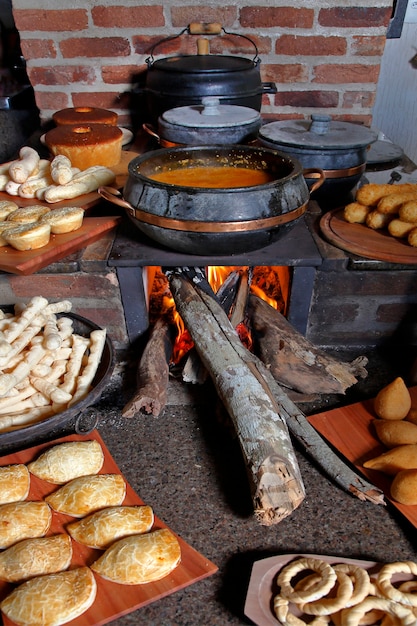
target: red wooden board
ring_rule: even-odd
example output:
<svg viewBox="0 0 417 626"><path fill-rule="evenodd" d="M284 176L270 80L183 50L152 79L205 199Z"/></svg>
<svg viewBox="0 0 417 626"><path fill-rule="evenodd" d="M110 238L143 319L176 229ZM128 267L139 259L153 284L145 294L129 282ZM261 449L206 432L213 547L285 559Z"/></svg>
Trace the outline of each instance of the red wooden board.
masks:
<svg viewBox="0 0 417 626"><path fill-rule="evenodd" d="M401 264L417 264L417 248L413 248L404 240L394 238L384 230L374 230L362 224L350 224L343 217L344 208L331 210L324 214L320 221L320 227L323 235L332 244L341 249L367 258Z"/></svg>
<svg viewBox="0 0 417 626"><path fill-rule="evenodd" d="M24 251L20 251L16 250L10 246L0 247L0 270L6 272L21 275L27 275L32 274L55 261L63 258L74 252L83 248L97 240L106 232L112 229L117 225L121 218L120 216L107 216L109 217L84 218L81 228L70 233L55 235L51 235L49 243L45 246L36 250Z"/></svg>
<svg viewBox="0 0 417 626"><path fill-rule="evenodd" d="M417 505L403 505L390 498L390 493L391 478L381 472L364 468L363 463L387 450L376 437L372 425L372 420L376 418L371 401L357 403L340 408L310 416L307 418L314 428L366 477L369 481L378 487L384 492L386 499L408 519L417 528ZM417 402L417 387L413 387L410 391L414 406Z"/></svg>
<svg viewBox="0 0 417 626"><path fill-rule="evenodd" d="M174 571L164 578L158 581L141 585L124 585L113 583L96 575L97 587L97 595L94 603L84 614L67 623L74 626L100 626L194 583L215 573L218 568L178 536L181 548L181 562ZM103 467L99 473L121 473L118 467L98 432L94 430L89 436L72 435L0 458L0 466L15 463L26 463L38 456L41 451L58 443L68 441L97 439L102 446L105 458ZM82 545L72 540L73 546L73 555L71 567L91 564L102 552ZM52 485L31 475L31 486L28 500L39 500L57 489L58 485ZM48 535L64 532L67 523L74 521L73 517L53 512L53 521ZM129 505L145 504L128 483L124 504ZM0 602L14 586L0 581ZM155 516L153 531L167 526ZM3 626L13 626L14 623L3 615Z"/></svg>

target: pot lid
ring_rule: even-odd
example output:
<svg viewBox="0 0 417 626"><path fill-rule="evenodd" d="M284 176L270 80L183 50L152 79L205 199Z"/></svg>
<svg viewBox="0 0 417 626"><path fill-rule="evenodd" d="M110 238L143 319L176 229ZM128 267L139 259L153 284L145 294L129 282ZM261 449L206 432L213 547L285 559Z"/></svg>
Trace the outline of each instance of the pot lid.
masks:
<svg viewBox="0 0 417 626"><path fill-rule="evenodd" d="M162 58L155 61L150 65L149 70L153 68L167 72L178 72L197 73L202 72L215 73L227 71L232 71L239 72L243 70L247 70L258 66L258 62L248 58L228 55L197 54L195 55L181 55Z"/></svg>
<svg viewBox="0 0 417 626"><path fill-rule="evenodd" d="M332 121L329 115L312 115L310 120L289 120L267 123L260 129L259 134L261 138L278 144L300 148L325 149L340 149L365 147L377 140L377 134L368 128L358 124L340 121Z"/></svg>
<svg viewBox="0 0 417 626"><path fill-rule="evenodd" d="M166 123L184 127L201 128L227 128L251 124L261 119L259 112L254 109L248 107L233 105L220 105L220 99L214 96L202 97L202 105L196 105L179 107L165 111L161 116L161 120Z"/></svg>

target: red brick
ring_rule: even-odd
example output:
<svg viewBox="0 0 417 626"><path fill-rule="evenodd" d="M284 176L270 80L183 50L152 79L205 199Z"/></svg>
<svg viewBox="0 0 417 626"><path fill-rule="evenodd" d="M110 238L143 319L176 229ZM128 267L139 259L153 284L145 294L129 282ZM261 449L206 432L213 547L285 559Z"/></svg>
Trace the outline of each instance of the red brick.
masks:
<svg viewBox="0 0 417 626"><path fill-rule="evenodd" d="M26 39L21 41L21 48L23 56L27 59L46 58L55 58L57 55L55 43L53 40L30 39Z"/></svg>
<svg viewBox="0 0 417 626"><path fill-rule="evenodd" d="M321 26L349 28L358 28L362 27L369 28L374 27L387 26L391 17L392 9L389 7L346 7L340 7L323 8L319 11L318 22Z"/></svg>
<svg viewBox="0 0 417 626"><path fill-rule="evenodd" d="M271 28L275 27L308 28L312 28L314 19L314 9L287 7L248 6L244 7L240 10L240 25L243 27L264 27Z"/></svg>
<svg viewBox="0 0 417 626"><path fill-rule="evenodd" d="M82 9L36 10L38 9L15 9L13 13L17 29L20 31L69 31L71 32L83 30L88 28L88 15L86 10Z"/></svg>
<svg viewBox="0 0 417 626"><path fill-rule="evenodd" d="M163 7L159 5L146 5L126 7L120 6L99 6L92 7L91 12L94 24L101 27L110 28L132 28L133 24L136 28L147 27L164 27L165 21L163 11Z"/></svg>
<svg viewBox="0 0 417 626"><path fill-rule="evenodd" d="M291 106L299 108L302 107L329 108L334 108L338 106L339 102L339 94L335 91L315 91L310 90L306 91L279 91L279 93L275 95L274 102L275 106Z"/></svg>
<svg viewBox="0 0 417 626"><path fill-rule="evenodd" d="M347 42L344 37L306 36L282 35L277 40L275 50L277 54L314 56L345 55L347 47Z"/></svg>
<svg viewBox="0 0 417 626"><path fill-rule="evenodd" d="M233 26L238 17L237 8L231 5L221 6L197 5L187 6L174 6L170 7L172 26L182 28L193 22L201 22L208 23L215 22L221 23L223 27Z"/></svg>
<svg viewBox="0 0 417 626"><path fill-rule="evenodd" d="M46 91L35 90L35 95L37 107L41 110L56 110L70 106L71 106L70 98L67 94L62 92Z"/></svg>
<svg viewBox="0 0 417 626"><path fill-rule="evenodd" d="M95 72L94 68L87 66L55 66L41 67L34 67L29 70L29 75L31 83L36 85L40 84L47 85L67 85L75 83L93 84L95 80Z"/></svg>
<svg viewBox="0 0 417 626"><path fill-rule="evenodd" d="M316 83L340 84L357 83L377 83L380 69L380 65L348 64L325 64L323 65L318 65L313 68L314 77L312 82Z"/></svg>
<svg viewBox="0 0 417 626"><path fill-rule="evenodd" d="M64 297L69 299L86 297L97 298L103 298L119 291L110 280L104 275L92 274L78 274L35 274L27 277L19 276L10 278L10 283L16 296L29 298L33 296L41 294L46 298L56 300Z"/></svg>
<svg viewBox="0 0 417 626"><path fill-rule="evenodd" d="M255 44L259 54L269 54L271 51L271 39L268 37L262 37L250 34L248 36L253 43L243 38L229 35L225 35L221 37L216 37L210 40L210 53L217 54L227 53L235 55L255 56L256 51L254 45Z"/></svg>
<svg viewBox="0 0 417 626"><path fill-rule="evenodd" d="M129 83L132 81L132 77L138 72L138 66L134 65L119 65L113 66L109 65L101 68L101 73L104 83L109 84L114 84Z"/></svg>
<svg viewBox="0 0 417 626"><path fill-rule="evenodd" d="M359 105L365 108L373 107L375 100L375 93L367 91L348 91L343 94L343 99L342 106L345 108L350 108L355 107Z"/></svg>
<svg viewBox="0 0 417 626"><path fill-rule="evenodd" d="M383 53L385 47L386 39L384 36L354 36L352 39L352 55L372 56L376 56L381 57Z"/></svg>
<svg viewBox="0 0 417 626"><path fill-rule="evenodd" d="M128 108L128 97L125 99L117 92L104 91L106 92L76 92L72 93L72 103L74 107L87 106L98 107L111 109L116 108Z"/></svg>
<svg viewBox="0 0 417 626"><path fill-rule="evenodd" d="M87 58L119 57L128 56L131 52L130 45L128 39L121 37L80 37L67 39L60 42L60 48L64 58L86 57Z"/></svg>
<svg viewBox="0 0 417 626"><path fill-rule="evenodd" d="M279 83L297 83L295 82L303 83L309 80L308 68L304 65L300 63L289 64L269 64L261 65L261 71L262 79L267 82L273 81Z"/></svg>

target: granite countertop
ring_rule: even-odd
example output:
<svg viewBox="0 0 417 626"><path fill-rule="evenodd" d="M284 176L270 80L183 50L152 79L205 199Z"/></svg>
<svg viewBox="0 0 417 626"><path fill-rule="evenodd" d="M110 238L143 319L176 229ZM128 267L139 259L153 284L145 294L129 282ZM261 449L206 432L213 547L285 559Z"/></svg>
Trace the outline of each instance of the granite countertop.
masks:
<svg viewBox="0 0 417 626"><path fill-rule="evenodd" d="M217 396L210 383L204 386L187 386L176 380L170 382L167 405L159 417L143 416L130 419L122 417L121 410L132 392L134 372L128 361L118 361L110 386L97 405L100 416L98 430L127 480L145 502L153 507L156 515L193 547L217 565L219 569L214 575L112 622L118 626L145 624L149 626L189 626L239 624L253 624L244 614L245 599L252 566L256 560L285 553L313 553L380 561L416 560L415 530L394 508L360 501L334 485L297 448L297 455L306 491L306 498L297 510L278 524L271 527L261 526L254 517L245 469L238 443L231 429L219 417ZM402 371L404 359L371 352L368 378L351 389L343 398L321 397L315 405L300 407L306 414L373 396L380 387Z"/></svg>

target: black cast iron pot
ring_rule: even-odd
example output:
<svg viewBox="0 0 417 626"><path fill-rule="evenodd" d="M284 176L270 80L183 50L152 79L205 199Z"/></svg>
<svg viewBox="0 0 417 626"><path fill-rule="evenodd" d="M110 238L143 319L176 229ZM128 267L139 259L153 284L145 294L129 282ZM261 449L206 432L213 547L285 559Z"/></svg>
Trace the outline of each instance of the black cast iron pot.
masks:
<svg viewBox="0 0 417 626"><path fill-rule="evenodd" d="M171 41L184 33L199 34L195 29L190 29L191 25L175 36L163 39L152 48L150 56L146 61L148 66L143 91L150 120L155 124L163 112L177 107L199 105L205 96L218 97L220 104L237 105L247 107L260 111L262 103L262 96L266 93L276 93L277 89L274 83L262 83L260 72L260 61L255 43L246 36L227 32L220 25L218 30L211 30L209 34L217 34L221 31L228 35L242 37L250 42L255 48L255 57L249 58L219 54L196 54L178 55L155 60L153 56L156 47L167 41Z"/></svg>
<svg viewBox="0 0 417 626"><path fill-rule="evenodd" d="M124 207L135 226L156 242L176 251L200 255L230 255L263 248L284 235L305 212L310 196L304 177L305 172L298 161L277 151L255 146L218 146L185 147L156 150L133 159L128 166L128 179L123 191L123 200L118 191L103 187L99 191L104 198ZM264 170L273 177L271 182L253 186L228 188L194 187L155 181L150 176L166 171L195 167L212 167L215 166ZM320 177L314 182L314 189L324 182L324 174L317 169L313 171Z"/></svg>

